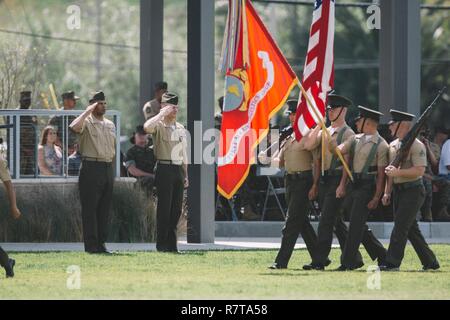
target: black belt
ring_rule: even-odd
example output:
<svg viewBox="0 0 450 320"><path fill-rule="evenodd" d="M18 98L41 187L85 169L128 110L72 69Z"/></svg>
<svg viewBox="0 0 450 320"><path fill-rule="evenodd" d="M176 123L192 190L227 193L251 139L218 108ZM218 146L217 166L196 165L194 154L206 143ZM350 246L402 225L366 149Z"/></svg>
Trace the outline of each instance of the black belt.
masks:
<svg viewBox="0 0 450 320"><path fill-rule="evenodd" d="M112 163L112 161L107 161L106 159L102 158L83 157L82 156L82 161L95 162L108 163Z"/></svg>
<svg viewBox="0 0 450 320"><path fill-rule="evenodd" d="M180 166L183 164L181 163L176 162L178 163L176 163L170 160L157 160L158 165L159 164L166 165L173 165Z"/></svg>
<svg viewBox="0 0 450 320"><path fill-rule="evenodd" d="M415 180L417 181L403 183L395 184L394 185L395 190L400 191L401 191L416 187L421 186L423 187L423 183L421 178L420 180Z"/></svg>
<svg viewBox="0 0 450 320"><path fill-rule="evenodd" d="M324 173L323 177L338 177L342 176L343 173L341 169L337 169L333 170L325 170Z"/></svg>
<svg viewBox="0 0 450 320"><path fill-rule="evenodd" d="M352 173L354 180L364 180L371 181L376 179L376 172L374 173L366 173L368 174L362 173Z"/></svg>
<svg viewBox="0 0 450 320"><path fill-rule="evenodd" d="M107 168L112 168L112 162L96 161L84 160L83 159L81 168L86 167Z"/></svg>
<svg viewBox="0 0 450 320"><path fill-rule="evenodd" d="M357 189L364 186L375 186L376 182L376 180L374 179L354 179L352 185L355 190L355 188Z"/></svg>
<svg viewBox="0 0 450 320"><path fill-rule="evenodd" d="M311 178L312 176L312 171L310 170L308 171L303 171L291 173L286 173L286 178L290 180L296 180L306 178Z"/></svg>

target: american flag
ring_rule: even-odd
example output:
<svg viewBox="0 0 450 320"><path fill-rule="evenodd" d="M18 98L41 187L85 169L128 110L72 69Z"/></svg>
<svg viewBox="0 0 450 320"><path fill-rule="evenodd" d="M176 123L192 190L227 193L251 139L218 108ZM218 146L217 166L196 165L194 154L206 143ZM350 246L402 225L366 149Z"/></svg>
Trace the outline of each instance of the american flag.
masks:
<svg viewBox="0 0 450 320"><path fill-rule="evenodd" d="M325 107L327 94L331 91L334 85L334 44L335 22L335 0L316 0L314 8L307 55L303 72L303 79L302 84L317 112L314 112L308 104L305 98L300 94L299 103L296 115L296 124L294 128L297 140L301 140L319 121L316 115L324 117L325 113Z"/></svg>

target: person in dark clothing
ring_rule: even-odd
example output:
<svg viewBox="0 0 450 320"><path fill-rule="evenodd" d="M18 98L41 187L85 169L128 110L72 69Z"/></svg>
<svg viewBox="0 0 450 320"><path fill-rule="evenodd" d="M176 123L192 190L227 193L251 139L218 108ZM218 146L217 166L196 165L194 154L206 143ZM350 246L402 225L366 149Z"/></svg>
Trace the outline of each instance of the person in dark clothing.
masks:
<svg viewBox="0 0 450 320"><path fill-rule="evenodd" d="M145 131L143 126L141 125L136 127L136 130L130 140L130 142L135 145L127 151L125 165L129 175L136 178L141 187L146 190L147 194L151 194L153 190L155 176L154 169L156 162L153 147L148 145L148 135Z"/></svg>

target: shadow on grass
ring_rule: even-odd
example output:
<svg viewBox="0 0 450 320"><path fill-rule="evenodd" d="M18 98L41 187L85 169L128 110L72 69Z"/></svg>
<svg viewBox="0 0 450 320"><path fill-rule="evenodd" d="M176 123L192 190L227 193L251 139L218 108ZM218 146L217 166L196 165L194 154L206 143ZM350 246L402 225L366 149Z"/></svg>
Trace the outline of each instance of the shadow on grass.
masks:
<svg viewBox="0 0 450 320"><path fill-rule="evenodd" d="M298 269L287 269L290 271L287 273L284 271L279 270L279 271L268 272L264 273L260 273L260 275L281 276L304 276L326 274L334 273L337 274L344 274L342 275L348 274L355 273L353 274L362 273L366 274L368 271L363 269L348 271L340 271L331 269L327 270L318 271ZM413 270L403 270L399 271L381 271L381 273L386 274L414 273L427 274L446 274L450 273L450 271L436 270L431 271Z"/></svg>
<svg viewBox="0 0 450 320"><path fill-rule="evenodd" d="M202 256L206 255L208 251L182 251L181 250L182 254L172 253L161 253L161 254L165 255L181 257L186 256Z"/></svg>
<svg viewBox="0 0 450 320"><path fill-rule="evenodd" d="M33 255L52 254L83 254L86 252L82 251L63 251L65 250L57 251L19 251L9 250L8 253L10 255Z"/></svg>
<svg viewBox="0 0 450 320"><path fill-rule="evenodd" d="M412 270L402 270L400 271L380 271L381 273L386 274L410 273L423 273L421 274L432 273L443 274L450 273L450 271L446 271L436 270L432 271ZM327 270L317 271L314 273L340 273L344 274L355 273L367 273L368 271L364 269L346 271L342 271L336 270L330 269L332 270ZM306 271L299 269L295 269L299 271L310 272L312 271ZM374 271L370 271L371 273Z"/></svg>
<svg viewBox="0 0 450 320"><path fill-rule="evenodd" d="M235 253L242 252L265 252L272 251L276 252L280 249L266 248L243 248L235 249L231 248L228 248L224 249L215 249L195 250L190 250L190 252L196 251L200 251L200 252L204 251L209 252L215 252L213 253L220 252L224 252L228 253L237 252Z"/></svg>
<svg viewBox="0 0 450 320"><path fill-rule="evenodd" d="M87 253L83 251L32 251L28 252L20 251L16 252L12 251L8 251L9 255L37 255L35 256L46 254L58 255L59 254L83 255L89 257L112 257L110 258L119 257L134 257L138 255L143 253L152 254L157 254L162 256L175 257L179 257L181 258L185 256L203 256L208 253L205 251L183 251L183 254L169 253L163 253L155 251L149 251L138 251L128 252L114 251L110 254L101 254L103 253L95 254Z"/></svg>
<svg viewBox="0 0 450 320"><path fill-rule="evenodd" d="M316 273L305 271L301 270L304 272L282 272L278 273L274 272L272 273L270 272L260 273L257 275L266 276L288 276L290 277L295 276L295 277L299 276L306 277L316 275L318 274ZM295 271L294 269L293 271Z"/></svg>

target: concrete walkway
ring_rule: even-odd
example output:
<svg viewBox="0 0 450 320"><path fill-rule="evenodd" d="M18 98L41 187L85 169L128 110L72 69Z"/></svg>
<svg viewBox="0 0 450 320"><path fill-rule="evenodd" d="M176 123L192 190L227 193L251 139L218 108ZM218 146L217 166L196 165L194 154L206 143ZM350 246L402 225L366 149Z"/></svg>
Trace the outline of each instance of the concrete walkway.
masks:
<svg viewBox="0 0 450 320"><path fill-rule="evenodd" d="M278 249L280 246L280 238L216 238L215 244L188 244L186 240L181 238L179 242L179 249L183 251L225 250L259 250ZM84 248L82 243L2 243L0 246L8 252L58 252L62 251L67 252L83 252ZM106 247L112 251L125 251L129 252L144 251L156 251L155 243L109 243ZM444 238L438 239L435 238L426 240L431 244L450 244L450 238ZM305 245L302 239L299 239L296 245L296 249L304 249ZM386 245L389 243L389 239L380 239L381 242ZM333 246L335 248L339 247L335 239Z"/></svg>

